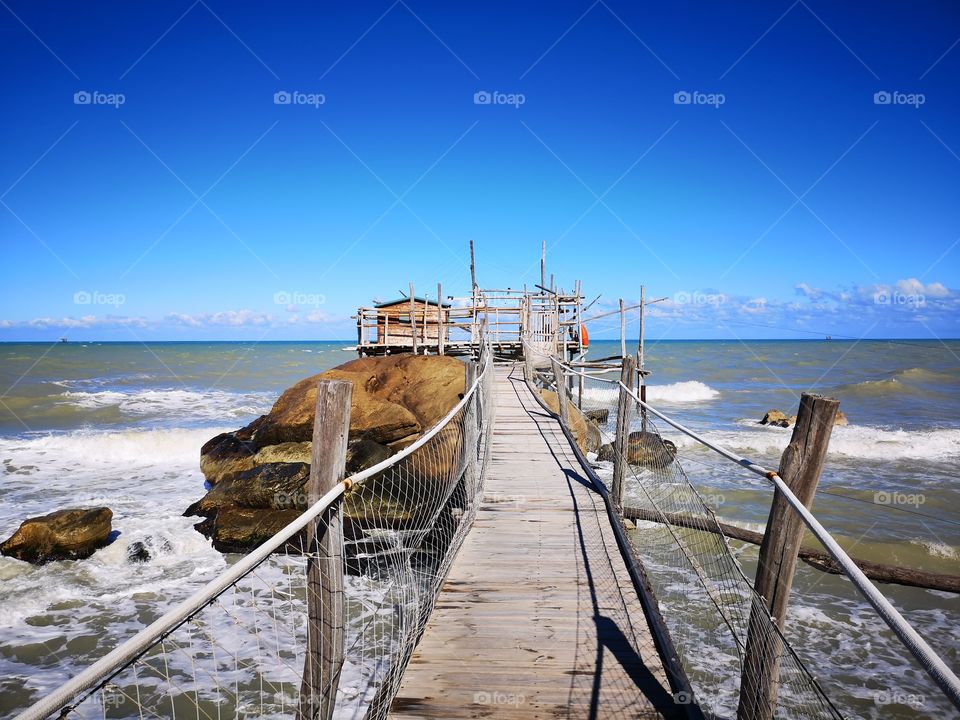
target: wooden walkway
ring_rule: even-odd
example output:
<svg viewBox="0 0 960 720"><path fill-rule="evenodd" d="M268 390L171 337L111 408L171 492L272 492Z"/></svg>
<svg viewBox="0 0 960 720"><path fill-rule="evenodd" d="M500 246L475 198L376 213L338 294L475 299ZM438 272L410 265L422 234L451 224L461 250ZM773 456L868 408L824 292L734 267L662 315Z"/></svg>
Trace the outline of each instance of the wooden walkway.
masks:
<svg viewBox="0 0 960 720"><path fill-rule="evenodd" d="M544 412L523 381L520 366L496 366L498 405L484 499L474 525L452 567L424 635L408 667L390 713L393 718L657 718L675 709L640 606L616 543L601 497L592 489L558 423Z"/></svg>

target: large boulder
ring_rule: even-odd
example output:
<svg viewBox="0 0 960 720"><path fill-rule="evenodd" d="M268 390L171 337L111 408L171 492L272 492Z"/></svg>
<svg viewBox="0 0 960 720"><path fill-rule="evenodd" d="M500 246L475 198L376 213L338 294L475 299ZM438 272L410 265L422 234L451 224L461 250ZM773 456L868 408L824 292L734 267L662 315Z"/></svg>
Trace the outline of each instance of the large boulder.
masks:
<svg viewBox="0 0 960 720"><path fill-rule="evenodd" d="M568 403L569 425L572 433L581 452L597 452L602 442L600 431L596 424L590 420L572 403ZM553 412L559 414L559 401L556 392L542 388L541 395L548 408Z"/></svg>
<svg viewBox="0 0 960 720"><path fill-rule="evenodd" d="M251 549L268 537L262 533L277 526L267 517L253 524L253 516L240 510L260 510L263 515L284 514L276 522L305 509L318 381L323 380L345 380L353 385L346 470L349 475L375 465L418 439L423 433L444 417L462 397L465 387L465 365L453 357L396 355L357 359L299 382L280 395L270 412L241 429L214 437L201 448L201 470L213 489L184 513L207 518L195 527L214 539L214 545L223 550ZM348 520L362 525L365 521L397 525L424 517L432 508L432 502L413 502L436 494L435 488L411 488L411 483L446 483L459 466L464 444L459 432L443 432L409 458L417 473L397 473L403 480L382 479L382 484L392 483L382 503L371 503L368 490L348 492L344 512Z"/></svg>
<svg viewBox="0 0 960 720"><path fill-rule="evenodd" d="M106 507L88 508L74 508L57 511L44 516L29 518L23 522L15 533L0 545L0 554L39 565L54 560L87 558L100 548L108 544L112 527L112 511Z"/></svg>
<svg viewBox="0 0 960 720"><path fill-rule="evenodd" d="M630 432L627 443L627 464L648 467L665 467L672 463L677 453L677 447L672 441L662 438L659 434L641 431ZM609 443L599 448L597 459L601 461L608 461L612 462L615 458L614 446Z"/></svg>

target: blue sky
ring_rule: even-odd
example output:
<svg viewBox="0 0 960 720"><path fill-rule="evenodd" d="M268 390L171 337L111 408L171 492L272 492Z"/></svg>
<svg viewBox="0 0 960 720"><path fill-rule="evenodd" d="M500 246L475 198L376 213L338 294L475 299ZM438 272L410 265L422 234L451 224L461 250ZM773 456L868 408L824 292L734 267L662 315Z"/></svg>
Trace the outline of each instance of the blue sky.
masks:
<svg viewBox="0 0 960 720"><path fill-rule="evenodd" d="M588 295L603 294L599 307L638 297L640 284L665 301L650 311L654 337L807 337L821 332L858 337L960 337L960 9L952 2L845 4L799 0L704 7L699 3L595 2L447 3L407 0L355 3L245 3L220 0L86 4L5 0L0 8L0 50L4 64L0 228L5 270L0 288L0 340L99 339L350 339L354 308L407 287L467 292L469 238L476 242L480 285L516 287L538 281L540 242L547 241L550 271L567 287L580 278Z"/></svg>

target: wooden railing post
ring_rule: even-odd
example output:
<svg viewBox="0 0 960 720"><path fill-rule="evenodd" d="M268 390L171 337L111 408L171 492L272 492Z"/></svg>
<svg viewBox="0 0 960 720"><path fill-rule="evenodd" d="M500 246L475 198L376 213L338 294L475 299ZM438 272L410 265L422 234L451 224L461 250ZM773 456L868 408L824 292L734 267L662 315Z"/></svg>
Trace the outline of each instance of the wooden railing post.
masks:
<svg viewBox="0 0 960 720"><path fill-rule="evenodd" d="M562 421L565 425L569 425L568 391L566 382L561 363L556 357L552 357L551 360L554 378L557 391L559 412Z"/></svg>
<svg viewBox="0 0 960 720"><path fill-rule="evenodd" d="M342 502L338 502L314 522L307 525L306 540L307 561L306 588L308 619L307 645L298 714L299 720L329 720L333 716L340 674L344 660L344 627ZM314 504L344 478L352 393L352 383L339 381L319 381L313 435L310 475L307 487L308 507Z"/></svg>
<svg viewBox="0 0 960 720"><path fill-rule="evenodd" d="M774 715L778 690L781 648L780 636L768 625L771 618L782 632L804 527L802 520L777 489L774 495L759 555L755 589L763 603L754 602L751 611L744 660L737 720L767 720ZM839 404L836 399L805 393L801 397L797 419L790 442L782 455L778 473L788 487L807 508L811 506L824 464L829 441Z"/></svg>
<svg viewBox="0 0 960 720"><path fill-rule="evenodd" d="M614 505L619 509L622 505L624 479L627 473L627 466L631 413L634 402L633 398L629 391L633 389L636 372L635 359L631 356L622 356L621 379L622 386L620 387L617 413L613 478L611 491Z"/></svg>

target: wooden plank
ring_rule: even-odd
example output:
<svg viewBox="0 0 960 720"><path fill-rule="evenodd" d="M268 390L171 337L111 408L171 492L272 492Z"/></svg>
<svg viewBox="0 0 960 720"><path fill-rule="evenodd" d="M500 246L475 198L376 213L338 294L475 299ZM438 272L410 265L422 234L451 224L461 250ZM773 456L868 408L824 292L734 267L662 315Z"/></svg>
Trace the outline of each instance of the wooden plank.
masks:
<svg viewBox="0 0 960 720"><path fill-rule="evenodd" d="M390 715L395 718L509 717L514 718L662 717L657 707L673 707L665 675L607 518L603 499L589 488L574 453L556 421L545 414L524 383L522 365L495 367L497 414L483 499L475 523L450 571L427 628L406 671Z"/></svg>

